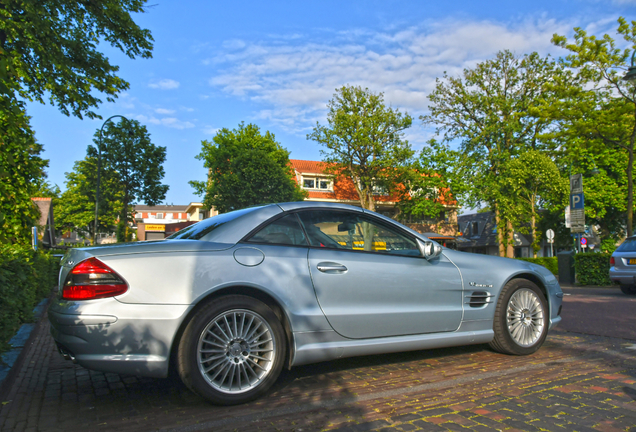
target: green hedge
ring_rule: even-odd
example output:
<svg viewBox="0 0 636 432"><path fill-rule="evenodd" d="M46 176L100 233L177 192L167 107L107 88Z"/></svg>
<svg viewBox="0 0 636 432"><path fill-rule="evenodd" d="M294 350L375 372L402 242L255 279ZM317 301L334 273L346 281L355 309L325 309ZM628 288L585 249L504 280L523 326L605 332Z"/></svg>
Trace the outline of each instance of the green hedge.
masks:
<svg viewBox="0 0 636 432"><path fill-rule="evenodd" d="M597 253L579 253L575 255L575 269L578 285L595 285L606 286L612 284L609 278L609 263L611 254Z"/></svg>
<svg viewBox="0 0 636 432"><path fill-rule="evenodd" d="M545 267L556 276L558 273L558 263L556 257L541 257L537 258L516 258L521 260L544 266Z"/></svg>
<svg viewBox="0 0 636 432"><path fill-rule="evenodd" d="M50 294L51 290L57 283L60 257L53 257L50 253L39 251L33 251L30 247L0 244L0 353L8 347L8 342L20 325L31 320L33 307Z"/></svg>

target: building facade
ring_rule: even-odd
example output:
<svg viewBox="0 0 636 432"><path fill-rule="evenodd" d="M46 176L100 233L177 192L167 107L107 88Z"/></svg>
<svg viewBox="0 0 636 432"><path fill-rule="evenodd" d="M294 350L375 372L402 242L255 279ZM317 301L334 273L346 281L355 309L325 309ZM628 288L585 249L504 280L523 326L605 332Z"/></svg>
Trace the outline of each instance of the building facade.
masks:
<svg viewBox="0 0 636 432"><path fill-rule="evenodd" d="M337 202L360 207L360 200L352 180L343 176L336 180L332 174L327 173L325 162L291 159L289 160L294 171L295 179L299 186L309 194L305 201L330 202ZM402 220L396 207L397 198L387 194L379 188L374 195L376 212L400 221L418 232L431 232L451 236L457 235L457 203L453 200L448 200L444 203L445 211L439 217L420 220Z"/></svg>

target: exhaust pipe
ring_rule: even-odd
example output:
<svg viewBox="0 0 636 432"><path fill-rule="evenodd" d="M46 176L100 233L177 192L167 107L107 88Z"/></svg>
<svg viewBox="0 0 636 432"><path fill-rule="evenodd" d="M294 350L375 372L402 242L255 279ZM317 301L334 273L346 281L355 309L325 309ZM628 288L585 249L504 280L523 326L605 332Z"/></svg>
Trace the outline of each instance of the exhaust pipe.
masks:
<svg viewBox="0 0 636 432"><path fill-rule="evenodd" d="M65 360L69 360L73 362L73 363L77 363L76 359L73 353L66 349L66 348L59 344L57 344L58 351L62 356Z"/></svg>

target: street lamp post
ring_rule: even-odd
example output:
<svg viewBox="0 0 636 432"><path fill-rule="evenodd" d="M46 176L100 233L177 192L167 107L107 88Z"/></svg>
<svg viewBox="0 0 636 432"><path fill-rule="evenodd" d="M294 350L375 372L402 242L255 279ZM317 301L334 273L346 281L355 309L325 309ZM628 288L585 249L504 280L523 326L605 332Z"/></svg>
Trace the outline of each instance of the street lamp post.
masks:
<svg viewBox="0 0 636 432"><path fill-rule="evenodd" d="M628 71L622 79L628 81L632 81L636 80L636 67L634 64L634 58L636 54L636 50L635 49L633 55L632 53L631 61L631 65L628 69Z"/></svg>
<svg viewBox="0 0 636 432"><path fill-rule="evenodd" d="M121 115L113 115L104 121L100 129L98 144L97 148L98 152L97 167L97 181L96 190L95 213L94 227L93 240L93 245L96 246L96 237L98 225L98 212L99 206L100 184L101 153L103 130L104 126L112 119L118 117L128 122L130 121L125 117Z"/></svg>

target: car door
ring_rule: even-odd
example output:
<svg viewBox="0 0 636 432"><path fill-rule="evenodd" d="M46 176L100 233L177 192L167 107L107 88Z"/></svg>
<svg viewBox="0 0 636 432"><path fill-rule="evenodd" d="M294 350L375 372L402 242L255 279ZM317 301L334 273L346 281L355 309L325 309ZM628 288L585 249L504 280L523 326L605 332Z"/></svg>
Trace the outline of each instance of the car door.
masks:
<svg viewBox="0 0 636 432"><path fill-rule="evenodd" d="M458 269L443 255L429 261L422 257L414 238L397 227L361 212L328 210L311 210L298 213L310 242L308 261L316 296L325 315L336 332L348 338L369 338L454 331L458 328L462 318L462 283Z"/></svg>

